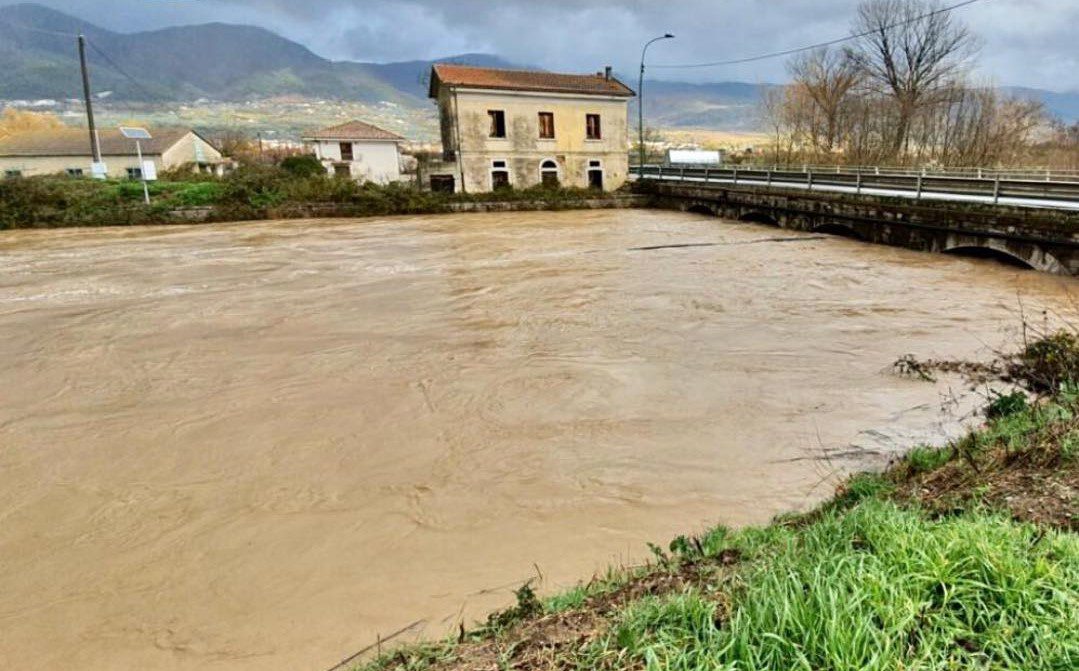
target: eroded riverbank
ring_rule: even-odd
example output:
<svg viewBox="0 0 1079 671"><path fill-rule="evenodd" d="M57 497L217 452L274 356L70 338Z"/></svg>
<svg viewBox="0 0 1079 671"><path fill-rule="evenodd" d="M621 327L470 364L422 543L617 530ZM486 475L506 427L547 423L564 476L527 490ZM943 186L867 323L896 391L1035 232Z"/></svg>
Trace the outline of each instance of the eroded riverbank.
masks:
<svg viewBox="0 0 1079 671"><path fill-rule="evenodd" d="M540 569L550 586L570 583L609 563L643 557L644 543L715 524L759 522L828 494L819 484L833 469L861 468L919 440L939 440L958 427L953 388L890 377L886 368L902 353L950 359L983 356L1018 325L1019 295L1028 314L1069 311L1076 281L975 262L669 212L599 211L257 223L231 226L13 232L0 238L0 385L7 390L0 415L0 666L177 669L285 669L325 667L383 634L420 620L431 635L506 602L515 583Z"/></svg>

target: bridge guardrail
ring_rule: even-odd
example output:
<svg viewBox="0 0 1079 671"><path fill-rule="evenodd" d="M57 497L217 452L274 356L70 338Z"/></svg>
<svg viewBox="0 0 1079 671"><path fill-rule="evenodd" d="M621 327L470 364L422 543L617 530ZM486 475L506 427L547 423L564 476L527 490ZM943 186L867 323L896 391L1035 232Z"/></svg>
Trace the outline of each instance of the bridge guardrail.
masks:
<svg viewBox="0 0 1079 671"><path fill-rule="evenodd" d="M924 195L970 197L996 203L1003 199L1055 202L1068 207L1079 203L1079 181L1032 179L1006 179L998 175L978 177L913 173L915 174L846 172L780 169L723 167L667 167L656 165L645 166L643 171L635 165L633 172L643 179L678 179L692 181L779 187L790 186L811 190L816 187L831 190L853 189L855 193L871 190L898 192L904 196L920 198Z"/></svg>
<svg viewBox="0 0 1079 671"><path fill-rule="evenodd" d="M1038 167L994 168L964 167L933 167L869 166L802 164L770 165L755 164L746 168L781 170L792 172L810 172L819 173L893 175L904 176L947 177L1033 181L1079 182L1079 170L1067 170Z"/></svg>

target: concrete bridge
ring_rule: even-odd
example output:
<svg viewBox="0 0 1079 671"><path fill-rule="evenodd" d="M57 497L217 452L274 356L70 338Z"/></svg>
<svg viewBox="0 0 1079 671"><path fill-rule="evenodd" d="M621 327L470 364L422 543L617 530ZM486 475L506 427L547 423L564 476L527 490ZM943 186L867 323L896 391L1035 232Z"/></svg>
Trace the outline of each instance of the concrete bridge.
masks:
<svg viewBox="0 0 1079 671"><path fill-rule="evenodd" d="M871 195L798 190L758 186L721 184L649 178L637 181L634 189L649 196L651 205L804 231L839 235L874 243L904 247L920 251L990 257L1046 272L1067 275L1079 275L1079 214L1067 211L941 201L924 201Z"/></svg>

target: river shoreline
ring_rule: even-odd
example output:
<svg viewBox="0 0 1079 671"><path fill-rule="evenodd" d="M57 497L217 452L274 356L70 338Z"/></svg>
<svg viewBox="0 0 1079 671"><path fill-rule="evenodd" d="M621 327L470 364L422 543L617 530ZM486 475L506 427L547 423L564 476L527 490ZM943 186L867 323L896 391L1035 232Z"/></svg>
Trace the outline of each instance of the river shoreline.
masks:
<svg viewBox="0 0 1079 671"><path fill-rule="evenodd" d="M1027 405L1018 394L990 406L988 424L941 448L916 447L882 470L856 474L840 483L834 496L807 513L780 515L770 526L733 531L723 526L675 539L666 547L650 544L654 558L640 567L613 567L567 591L539 598L528 580L516 589L517 604L443 640L401 645L390 636L332 667L329 671L459 671L497 667L523 670L653 668L786 669L798 666L888 669L920 664L982 664L1017 671L1050 670L1073 666L1079 651L1079 453L1079 395L1073 389Z"/></svg>
<svg viewBox="0 0 1079 671"><path fill-rule="evenodd" d="M474 213L519 212L645 208L649 200L648 196L632 194L616 194L602 197L556 200L537 199L456 201L428 210L395 213L387 216L403 216ZM330 218L359 218L368 216L361 207L343 203L296 203L269 209L252 215L251 220L276 220ZM223 213L212 207L203 207L169 211L169 219L157 224L210 223L225 223L238 220L228 218L228 213Z"/></svg>

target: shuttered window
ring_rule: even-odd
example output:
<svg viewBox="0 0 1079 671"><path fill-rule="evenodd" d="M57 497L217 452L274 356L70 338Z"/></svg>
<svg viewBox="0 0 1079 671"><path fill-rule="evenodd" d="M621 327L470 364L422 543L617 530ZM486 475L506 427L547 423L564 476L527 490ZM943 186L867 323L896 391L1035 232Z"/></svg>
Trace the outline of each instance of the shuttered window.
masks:
<svg viewBox="0 0 1079 671"><path fill-rule="evenodd" d="M489 137L494 138L506 138L505 114L503 110L489 110L488 113L490 122Z"/></svg>
<svg viewBox="0 0 1079 671"><path fill-rule="evenodd" d="M554 121L554 117L553 113L547 112L540 112L538 116L539 120L539 137L542 139L553 139L555 136Z"/></svg>
<svg viewBox="0 0 1079 671"><path fill-rule="evenodd" d="M586 138L592 140L597 140L601 139L601 123L599 114L586 114Z"/></svg>

